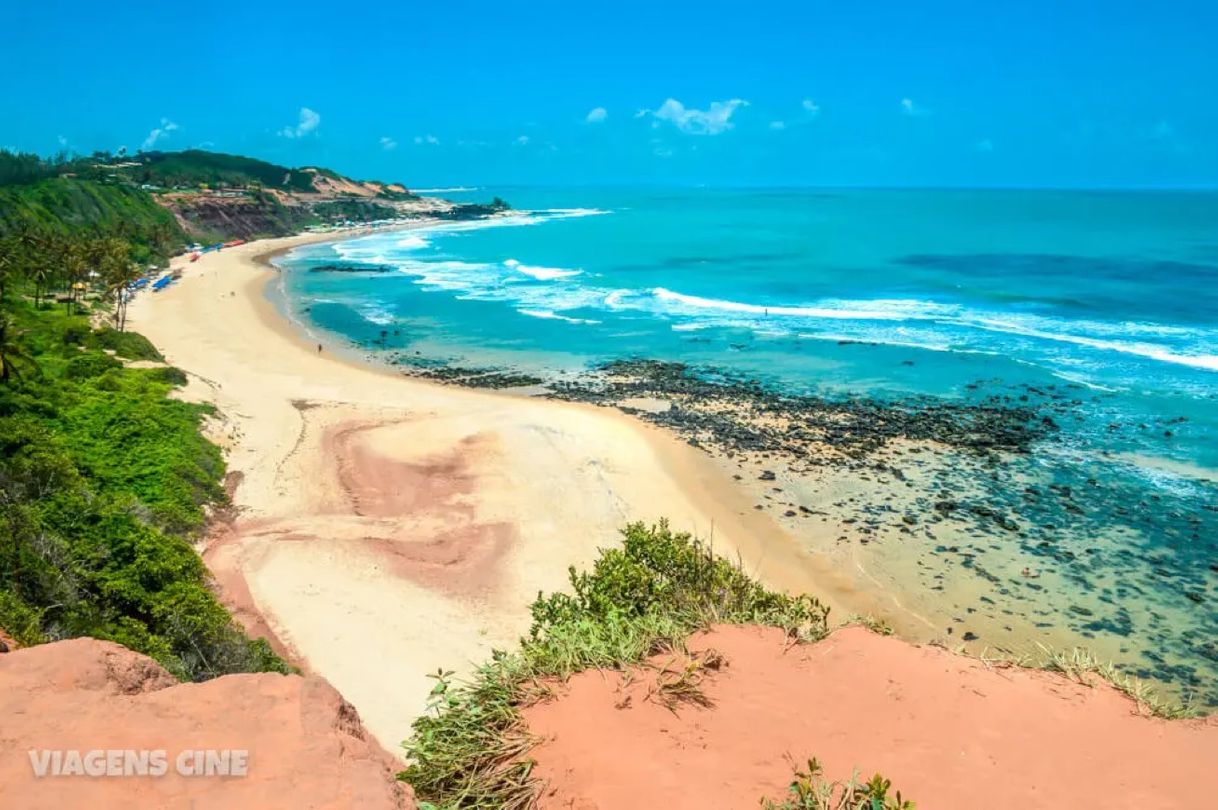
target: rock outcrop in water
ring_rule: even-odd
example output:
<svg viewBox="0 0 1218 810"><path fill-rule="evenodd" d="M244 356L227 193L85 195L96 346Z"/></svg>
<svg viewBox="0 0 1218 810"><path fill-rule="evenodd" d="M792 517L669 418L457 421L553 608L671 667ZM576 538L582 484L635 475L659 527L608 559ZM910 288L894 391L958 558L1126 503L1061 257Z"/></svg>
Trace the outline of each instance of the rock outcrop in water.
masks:
<svg viewBox="0 0 1218 810"><path fill-rule="evenodd" d="M968 383L958 398L796 396L722 369L645 359L615 360L577 376L545 380L508 368L460 368L401 353L389 355L407 374L470 387L527 387L555 398L614 407L667 430L732 467L735 479L755 489L757 511L767 511L793 530L805 523L837 545L866 547L908 562L902 575L907 586L930 597L919 614L935 613L938 623L933 638L1017 656L1030 652L1032 637L1060 647L1082 643L1127 674L1159 682L1191 706L1218 707L1213 668L1218 656L1213 629L1218 618L1213 544L1218 510L1203 493L1213 485L1148 490L1135 471L1103 448L1087 447L1069 428L1086 411L1105 407L1104 395L1075 384L1007 385L996 379ZM1183 419L1166 417L1152 424L1109 424L1109 432L1172 432Z"/></svg>

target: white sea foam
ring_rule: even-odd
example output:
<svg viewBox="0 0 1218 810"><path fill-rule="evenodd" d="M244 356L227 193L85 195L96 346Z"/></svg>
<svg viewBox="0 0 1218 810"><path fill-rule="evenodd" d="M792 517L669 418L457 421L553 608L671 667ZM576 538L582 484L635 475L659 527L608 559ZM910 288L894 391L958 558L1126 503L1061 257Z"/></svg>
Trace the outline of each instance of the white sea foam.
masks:
<svg viewBox="0 0 1218 810"><path fill-rule="evenodd" d="M410 250L425 248L430 246L430 243L425 239L415 234L410 234L395 242L395 247Z"/></svg>
<svg viewBox="0 0 1218 810"><path fill-rule="evenodd" d="M442 223L408 234L375 234L333 244L334 253L346 259L393 265L427 289L450 291L465 299L504 301L528 317L573 318L563 312L580 308L627 314L633 312L665 320L675 332L711 328L746 328L756 332L824 340L853 340L942 351L999 354L1049 367L1056 372L1093 371L1124 356L1218 373L1218 328L1147 322L1111 322L985 309L920 299L822 299L806 302L757 303L683 293L669 288L633 289L599 287L591 283L531 284L522 281L554 282L585 275L581 269L526 264L514 258L493 264L450 260L420 261L415 252L450 234L489 228L527 226L558 219L609 214L603 209L546 209L477 221ZM1067 354L1066 346L1080 347L1085 351Z"/></svg>
<svg viewBox="0 0 1218 810"><path fill-rule="evenodd" d="M1218 355L1203 353L1182 353L1161 345L1143 342L1126 341L1098 338L1061 331L1053 331L1027 327L1017 322L1005 319L982 318L975 321L978 328L1044 340L1068 343L1103 350L1143 357L1148 359L1212 371L1218 371ZM963 321L962 325L973 325Z"/></svg>
<svg viewBox="0 0 1218 810"><path fill-rule="evenodd" d="M658 300L692 308L767 316L834 319L841 320L883 320L930 319L944 316L957 310L953 307L936 304L932 302L894 300L881 300L858 302L826 301L813 305L773 305L754 304L682 294L661 287L651 290L651 294Z"/></svg>
<svg viewBox="0 0 1218 810"><path fill-rule="evenodd" d="M526 265L515 259L509 259L503 262L506 267L538 280L552 280L580 275L582 271L540 266Z"/></svg>
<svg viewBox="0 0 1218 810"><path fill-rule="evenodd" d="M612 213L610 210L593 208L560 208L558 209L542 209L532 213L535 213L553 219L573 218L580 217L606 215Z"/></svg>
<svg viewBox="0 0 1218 810"><path fill-rule="evenodd" d="M371 303L358 305L358 310L361 317L368 322L379 325L388 325L394 323L395 319L393 313L382 305Z"/></svg>
<svg viewBox="0 0 1218 810"><path fill-rule="evenodd" d="M396 263L399 271L416 278L416 283L423 287L441 290L468 292L477 290L487 282L494 269L492 265L460 261L438 261L432 262L409 261Z"/></svg>
<svg viewBox="0 0 1218 810"><path fill-rule="evenodd" d="M516 311L526 316L543 319L558 320L575 324L598 324L602 321L591 319L586 319L567 316L548 310L539 310L519 308Z"/></svg>
<svg viewBox="0 0 1218 810"><path fill-rule="evenodd" d="M1203 351L1187 351L1143 340L1120 340L1114 336L1128 335L1197 340L1214 343L1216 335L1215 330L1136 322L1112 323L1055 319L1036 316L1014 316L972 311L960 306L920 300L884 299L859 301L826 300L808 304L770 306L683 294L663 288L655 288L650 292L654 298L673 309L675 314L688 314L692 310L802 319L806 321L826 320L845 321L929 321L949 326L1015 335L1047 341L1061 342L1211 371L1218 371L1218 355ZM770 330L773 326L760 320L754 328ZM840 339L873 339L869 337L844 337ZM879 342L900 345L880 337ZM620 296L612 304L621 304Z"/></svg>
<svg viewBox="0 0 1218 810"><path fill-rule="evenodd" d="M622 308L622 302L624 298L632 294L630 290L618 289L607 293L602 300L604 306L612 310L614 310Z"/></svg>

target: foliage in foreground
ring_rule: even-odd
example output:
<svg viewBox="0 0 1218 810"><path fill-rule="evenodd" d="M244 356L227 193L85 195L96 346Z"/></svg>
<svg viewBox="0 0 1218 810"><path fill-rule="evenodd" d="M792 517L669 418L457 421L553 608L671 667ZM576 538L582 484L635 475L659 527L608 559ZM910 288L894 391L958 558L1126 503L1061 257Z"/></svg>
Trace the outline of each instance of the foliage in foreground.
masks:
<svg viewBox="0 0 1218 810"><path fill-rule="evenodd" d="M1193 703L1171 698L1164 698L1149 684L1116 668L1112 663L1103 661L1086 648L1076 647L1066 650L1056 649L1037 643L1038 652L1026 655L1017 660L999 661L987 660L987 663L1005 663L1056 672L1081 685L1088 687L1094 686L1096 677L1133 699L1140 712L1165 719L1183 719L1204 715Z"/></svg>
<svg viewBox="0 0 1218 810"><path fill-rule="evenodd" d="M806 770L796 770L795 777L782 801L778 802L764 798L761 803L763 810L915 810L915 803L904 799L899 791L890 796L891 782L878 774L865 783L853 778L844 782L826 780L823 769L818 760L814 758L808 761Z"/></svg>
<svg viewBox="0 0 1218 810"><path fill-rule="evenodd" d="M413 736L404 744L412 764L400 776L412 785L424 808L525 808L534 800L539 785L530 777L531 764L522 758L534 743L524 725L518 709L548 693L541 679L563 678L586 668L621 668L665 650L681 647L688 635L713 623L751 623L781 627L795 640L816 640L827 634L828 609L809 595L789 596L769 591L687 534L672 533L665 522L651 528L637 522L625 528L622 548L603 551L591 573L570 572L572 593L539 597L532 607L533 627L516 652L495 651L491 662L481 667L468 685L453 686L448 672L437 673L429 713L415 722Z"/></svg>
<svg viewBox="0 0 1218 810"><path fill-rule="evenodd" d="M13 294L0 313L13 324L10 348L21 356L20 373L0 386L0 625L25 644L87 635L116 642L153 657L177 677L199 680L230 672L288 670L263 641L249 641L207 587L207 571L188 541L204 526L204 505L222 500L224 465L218 449L199 434L200 421L207 409L167 397L182 377L174 368L128 369L106 350L131 359L158 359L155 349L139 336L91 328L86 317L34 306Z"/></svg>

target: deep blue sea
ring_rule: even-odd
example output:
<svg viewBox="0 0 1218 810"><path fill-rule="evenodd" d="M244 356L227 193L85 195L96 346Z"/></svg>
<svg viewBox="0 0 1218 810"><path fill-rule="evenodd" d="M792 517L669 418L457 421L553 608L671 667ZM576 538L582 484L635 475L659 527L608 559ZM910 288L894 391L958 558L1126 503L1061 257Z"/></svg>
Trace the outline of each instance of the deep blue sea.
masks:
<svg viewBox="0 0 1218 810"><path fill-rule="evenodd" d="M1111 480L1112 512L1089 516L1086 530L1123 521L1109 557L1118 584L1098 586L1102 602L1119 607L1121 580L1142 585L1136 597L1153 605L1143 619L1079 623L1082 635L1176 635L1149 652L1140 673L1161 676L1183 661L1185 679L1218 697L1218 331L1218 193L956 190L493 189L445 195L473 200L501 196L527 216L373 235L298 249L281 260L283 304L323 339L369 351L472 367L507 366L544 375L572 373L604 360L637 355L738 371L786 391L896 399L915 393L961 401L1002 390L1065 389L1075 400L1052 449L1034 461L1080 487ZM1093 555L1075 577L1079 588L1091 588L1102 557ZM1124 502L1146 504L1157 517L1122 517ZM381 272L309 272L326 265L377 268Z"/></svg>

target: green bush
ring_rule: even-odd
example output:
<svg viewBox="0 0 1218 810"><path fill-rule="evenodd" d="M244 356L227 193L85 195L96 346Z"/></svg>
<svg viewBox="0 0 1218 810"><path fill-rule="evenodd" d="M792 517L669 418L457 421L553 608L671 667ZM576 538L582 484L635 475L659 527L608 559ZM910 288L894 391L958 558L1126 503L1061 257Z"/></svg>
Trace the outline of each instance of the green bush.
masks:
<svg viewBox="0 0 1218 810"><path fill-rule="evenodd" d="M764 798L762 804L763 810L915 810L915 803L904 799L899 791L890 796L891 782L878 773L870 781L863 782L854 777L846 781L830 781L825 778L824 771L817 759L808 760L806 770L797 770L786 795L780 803Z"/></svg>
<svg viewBox="0 0 1218 810"><path fill-rule="evenodd" d="M23 603L12 594L0 589L0 627L19 643L25 646L41 643L45 640L40 631L40 622L41 616L39 611Z"/></svg>
<svg viewBox="0 0 1218 810"><path fill-rule="evenodd" d="M102 375L110 369L123 367L121 362L106 354L99 352L84 352L70 359L64 369L64 377L69 380L84 380Z"/></svg>
<svg viewBox="0 0 1218 810"><path fill-rule="evenodd" d="M116 330L109 327L104 327L93 332L88 340L88 345L103 349L114 351L117 356L132 360L164 361L163 357L148 339L137 333Z"/></svg>
<svg viewBox="0 0 1218 810"><path fill-rule="evenodd" d="M92 332L87 325L83 323L74 323L65 327L62 332L62 341L65 346L81 346L85 344Z"/></svg>
<svg viewBox="0 0 1218 810"><path fill-rule="evenodd" d="M188 382L188 378L185 372L175 367L167 366L166 367L150 370L149 375L156 380L175 387L185 386Z"/></svg>
<svg viewBox="0 0 1218 810"><path fill-rule="evenodd" d="M532 607L533 626L515 653L496 652L491 662L481 667L469 685L454 687L447 672L437 673L429 713L417 720L405 747L411 764L400 776L411 784L426 808L525 808L535 800L538 788L525 755L533 744L518 711L536 692L530 688L539 678L564 677L584 669L625 667L664 649L681 646L690 633L714 623L758 623L782 627L793 639L814 640L826 634L829 609L810 596L791 597L769 591L686 533L673 533L664 522L652 528L638 522L625 528L622 548L603 551L590 573L570 572L572 593L539 597Z"/></svg>
<svg viewBox="0 0 1218 810"><path fill-rule="evenodd" d="M23 351L38 370L0 387L0 624L22 644L87 635L120 643L151 656L180 678L198 680L230 672L289 670L264 641L248 640L209 589L208 573L190 544L205 524L205 506L223 501L224 462L218 449L199 434L200 418L210 409L168 398L167 394L185 379L178 369L130 369L98 348L103 344L130 355L149 357L146 341L110 330L89 331L85 318L10 302ZM83 334L89 350L76 348Z"/></svg>

